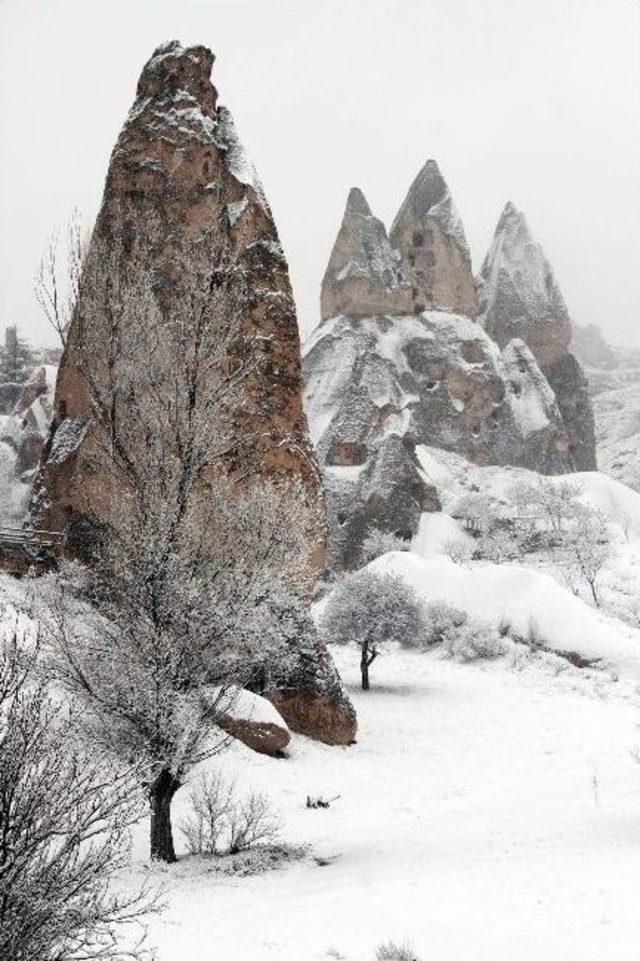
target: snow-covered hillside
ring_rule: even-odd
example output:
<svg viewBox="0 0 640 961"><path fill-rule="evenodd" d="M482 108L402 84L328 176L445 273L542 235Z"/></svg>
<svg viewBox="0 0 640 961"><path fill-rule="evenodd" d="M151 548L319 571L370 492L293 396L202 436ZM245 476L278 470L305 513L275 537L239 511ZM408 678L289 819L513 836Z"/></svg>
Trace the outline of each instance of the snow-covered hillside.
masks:
<svg viewBox="0 0 640 961"><path fill-rule="evenodd" d="M519 668L499 661L482 667L457 665L430 654L391 653L376 663L374 687L366 696L356 690L357 663L354 651L335 652L358 709L360 731L357 745L335 750L295 736L287 759L264 759L238 744L216 763L245 789L258 787L267 792L283 815L283 841L312 846L306 859L277 871L237 878L214 874L213 864L186 857L177 867L151 873L168 885L166 913L153 921L152 937L159 946L159 961L195 961L208 955L252 961L372 961L381 941L410 939L421 961L541 961L616 961L632 957L640 932L637 905L640 888L636 846L640 797L640 768L629 753L638 741L638 703L618 695L616 684L598 685L562 661L559 677L539 663ZM306 809L306 794L339 797L327 811ZM144 838L138 840L134 881L150 877L144 859Z"/></svg>

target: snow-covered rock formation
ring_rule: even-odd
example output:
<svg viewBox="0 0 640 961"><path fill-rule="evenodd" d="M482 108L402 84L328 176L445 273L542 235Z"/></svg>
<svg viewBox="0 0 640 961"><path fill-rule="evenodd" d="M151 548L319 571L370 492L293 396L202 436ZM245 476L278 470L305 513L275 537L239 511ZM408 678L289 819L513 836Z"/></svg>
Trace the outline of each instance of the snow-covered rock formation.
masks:
<svg viewBox="0 0 640 961"><path fill-rule="evenodd" d="M368 527L375 526L410 538L425 504L437 505L437 495L420 477L414 447L425 443L459 454L476 464L516 465L548 474L594 469L593 416L582 369L569 349L571 323L560 290L541 248L532 240L523 216L509 203L505 208L477 284L473 277L469 250L460 216L435 161L429 160L417 175L387 237L383 224L372 214L360 190L353 189L322 285L321 325L304 349L305 403L311 431L324 474L330 525L329 567L358 565L360 549ZM386 483L370 490L383 449Z"/></svg>
<svg viewBox="0 0 640 961"><path fill-rule="evenodd" d="M557 474L569 469L567 437L554 396L527 346L514 340L502 352L477 323L457 314L429 311L419 315L354 318L339 316L323 323L306 347L303 363L306 383L305 399L311 432L324 473L330 530L328 563L333 567L352 567L361 562L360 548L368 527L391 530L408 539L415 533L420 512L439 509L437 496L421 472L413 451L417 444L426 444L457 452L476 464L516 464Z"/></svg>
<svg viewBox="0 0 640 961"><path fill-rule="evenodd" d="M585 377L579 364L569 348L571 336L571 321L557 281L541 247L532 237L523 214L511 203L507 203L497 225L492 244L481 269L481 322L491 337L502 347L515 337L528 344L554 393L567 430L571 457L577 470L594 470L596 465L593 415Z"/></svg>
<svg viewBox="0 0 640 961"><path fill-rule="evenodd" d="M34 369L28 379L22 386L19 396L11 413L6 415L0 415L0 513L0 525L19 527L25 518L34 472L39 462L49 431L53 408L53 398L56 380L57 368L51 365L42 365Z"/></svg>
<svg viewBox="0 0 640 961"><path fill-rule="evenodd" d="M341 315L364 316L400 310L410 312L412 308L410 286L403 276L400 254L391 248L384 224L373 215L361 190L355 187L349 193L343 219L323 280L321 294L321 320Z"/></svg>
<svg viewBox="0 0 640 961"><path fill-rule="evenodd" d="M210 519L214 480L223 472L242 484L274 483L304 500L310 521L294 516L306 541L308 562L317 570L323 566L325 533L321 484L302 408L299 334L287 265L264 192L239 140L229 111L219 104L210 77L214 56L205 46L186 47L174 41L157 48L141 73L135 100L115 146L58 377L54 420L34 499L34 514L43 526L65 532L68 553L91 559L92 546L109 526L120 523L121 504L138 503L133 495L143 489L147 504L152 486L160 510L187 500L193 526ZM327 653L320 647L301 655L284 685L277 705L292 728L332 742L349 743L355 736L355 716ZM304 594L311 585L302 576L290 588ZM190 488L181 481L179 464L187 465Z"/></svg>
<svg viewBox="0 0 640 961"><path fill-rule="evenodd" d="M478 309L470 253L462 222L448 187L441 174L435 160L429 159L419 172L396 216L389 234L391 246L400 252L405 278L410 282L413 311L419 313L426 309L431 310L451 311L473 317Z"/></svg>
<svg viewBox="0 0 640 961"><path fill-rule="evenodd" d="M598 328L594 325L582 328L574 326L572 347L585 371L594 412L598 463L599 469L635 490L640 491L640 350L609 345Z"/></svg>

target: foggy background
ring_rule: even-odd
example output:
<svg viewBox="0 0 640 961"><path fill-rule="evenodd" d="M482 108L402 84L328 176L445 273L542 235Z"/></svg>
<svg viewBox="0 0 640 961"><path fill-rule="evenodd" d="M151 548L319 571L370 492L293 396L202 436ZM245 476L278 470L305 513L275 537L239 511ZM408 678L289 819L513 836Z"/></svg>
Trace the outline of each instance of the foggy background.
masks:
<svg viewBox="0 0 640 961"><path fill-rule="evenodd" d="M36 342L55 342L33 299L31 281L51 229L66 222L75 205L89 228L98 209L110 152L133 99L138 75L156 45L172 38L209 45L217 55L212 76L222 103L229 106L265 186L291 269L303 337L318 323L320 284L351 185L362 186L374 213L389 225L415 174L428 157L436 158L463 218L477 270L482 262L503 203L509 199L522 209L551 262L575 322L599 324L612 342L640 345L640 9L636 0L399 0L245 0L193 2L94 0L1 0L0 11L0 328L14 322Z"/></svg>

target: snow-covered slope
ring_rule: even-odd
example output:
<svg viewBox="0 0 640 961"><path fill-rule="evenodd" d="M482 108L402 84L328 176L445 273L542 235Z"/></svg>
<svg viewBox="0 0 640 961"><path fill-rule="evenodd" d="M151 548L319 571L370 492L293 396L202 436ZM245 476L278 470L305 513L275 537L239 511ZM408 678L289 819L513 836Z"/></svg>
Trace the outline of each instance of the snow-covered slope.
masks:
<svg viewBox="0 0 640 961"><path fill-rule="evenodd" d="M503 663L471 667L440 660L436 655L392 653L376 661L372 690L366 696L357 690L357 653L335 651L361 719L357 745L336 751L294 736L288 760L275 760L252 755L239 744L215 762L244 789L264 790L283 816L283 842L312 845L308 858L282 870L245 878L216 875L212 862L187 858L172 868L153 872L167 885L167 912L151 922L152 940L159 945L158 961L201 961L211 946L217 957L255 961L373 961L380 942L411 940L419 961L618 961L633 957L638 937L637 803L640 769L629 753L638 740L638 705L615 697L616 684L597 691L572 667L555 677L534 665L517 672ZM149 879L141 830L133 880ZM326 811L305 808L306 794L337 798ZM184 802L184 791L176 796L178 818Z"/></svg>

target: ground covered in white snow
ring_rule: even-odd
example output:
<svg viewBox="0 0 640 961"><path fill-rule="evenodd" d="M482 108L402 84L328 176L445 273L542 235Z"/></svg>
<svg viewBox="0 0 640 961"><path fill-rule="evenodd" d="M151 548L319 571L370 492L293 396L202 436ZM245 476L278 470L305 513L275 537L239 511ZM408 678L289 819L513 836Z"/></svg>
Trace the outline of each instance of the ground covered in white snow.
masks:
<svg viewBox="0 0 640 961"><path fill-rule="evenodd" d="M444 660L436 653L390 652L374 664L374 688L366 696L358 691L355 651L336 652L359 713L359 742L349 748L331 748L295 736L287 759L261 757L237 744L214 762L238 780L238 788L266 790L283 815L282 841L311 847L306 859L269 872L245 878L222 877L209 871L212 862L186 857L171 869L147 869L143 833L137 838L135 878L162 878L167 887L168 910L151 925L161 961L197 961L210 957L248 961L311 961L326 958L371 961L381 941L410 939L422 961L632 961L640 942L640 767L630 753L639 740L640 701L633 685L594 678L560 662L510 658L464 666ZM306 795L340 796L328 810L309 810L305 805ZM180 793L174 802L180 820Z"/></svg>

